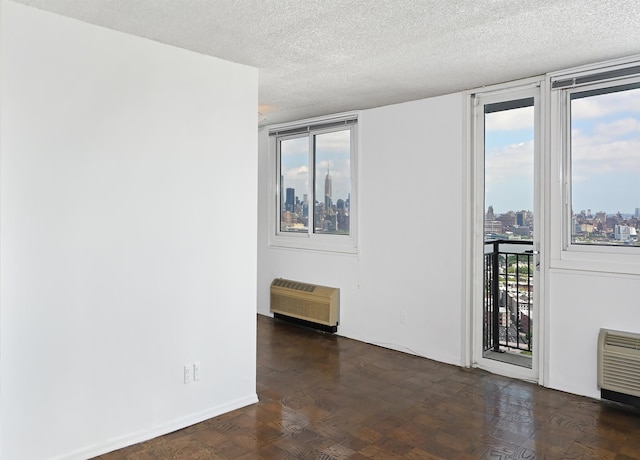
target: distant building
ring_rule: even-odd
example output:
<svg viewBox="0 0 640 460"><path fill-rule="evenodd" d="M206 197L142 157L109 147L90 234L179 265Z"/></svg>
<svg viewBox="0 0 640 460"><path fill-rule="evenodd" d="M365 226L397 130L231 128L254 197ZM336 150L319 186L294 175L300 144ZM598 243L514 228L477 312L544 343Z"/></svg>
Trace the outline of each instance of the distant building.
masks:
<svg viewBox="0 0 640 460"><path fill-rule="evenodd" d="M283 223L287 225L287 226L291 226L293 223L293 216L291 212L290 211L286 211L283 216Z"/></svg>
<svg viewBox="0 0 640 460"><path fill-rule="evenodd" d="M324 187L325 195L325 207L328 208L332 207L332 179L330 175L329 166L327 169L327 173L325 179L325 189Z"/></svg>
<svg viewBox="0 0 640 460"><path fill-rule="evenodd" d="M295 189L293 188L288 188L286 189L286 193L285 210L287 211L294 212L295 204Z"/></svg>
<svg viewBox="0 0 640 460"><path fill-rule="evenodd" d="M583 233L593 233L594 229L594 227L593 223L587 222L588 223L584 223L580 224L580 231Z"/></svg>
<svg viewBox="0 0 640 460"><path fill-rule="evenodd" d="M514 234L523 237L528 238L532 236L531 231L531 229L527 226L523 226L517 225L511 228Z"/></svg>
<svg viewBox="0 0 640 460"><path fill-rule="evenodd" d="M484 233L485 235L490 234L499 234L503 232L502 222L498 220L485 220L484 223Z"/></svg>
<svg viewBox="0 0 640 460"><path fill-rule="evenodd" d="M615 225L614 230L614 239L623 242L633 242L637 241L637 232L635 228L627 225Z"/></svg>
<svg viewBox="0 0 640 460"><path fill-rule="evenodd" d="M502 225L505 229L516 225L516 216L515 212L511 211L507 213L501 215L496 219L502 222Z"/></svg>

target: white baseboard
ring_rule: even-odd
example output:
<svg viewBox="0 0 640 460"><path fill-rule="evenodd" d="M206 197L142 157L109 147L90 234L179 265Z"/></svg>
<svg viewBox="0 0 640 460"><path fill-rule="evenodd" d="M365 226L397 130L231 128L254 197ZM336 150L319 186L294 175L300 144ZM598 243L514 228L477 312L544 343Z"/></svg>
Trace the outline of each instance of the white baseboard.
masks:
<svg viewBox="0 0 640 460"><path fill-rule="evenodd" d="M50 460L84 460L142 442L160 436L170 433L249 405L257 403L258 399L256 394L234 400L212 408L165 423L147 430L143 430L108 440L103 443L86 447L70 453L54 457Z"/></svg>

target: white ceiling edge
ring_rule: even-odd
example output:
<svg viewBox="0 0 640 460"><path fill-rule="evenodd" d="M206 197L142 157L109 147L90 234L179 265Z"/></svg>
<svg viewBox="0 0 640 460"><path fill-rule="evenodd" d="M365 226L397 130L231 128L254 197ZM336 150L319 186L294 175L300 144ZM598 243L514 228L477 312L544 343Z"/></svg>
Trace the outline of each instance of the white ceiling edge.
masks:
<svg viewBox="0 0 640 460"><path fill-rule="evenodd" d="M640 2L633 0L398 0L389 3L376 0L325 0L318 2L303 0L260 1L250 0L49 0L14 0L20 3L89 23L260 69L259 97L260 125L279 123L329 114L369 108L420 99L543 74L568 68L640 53Z"/></svg>

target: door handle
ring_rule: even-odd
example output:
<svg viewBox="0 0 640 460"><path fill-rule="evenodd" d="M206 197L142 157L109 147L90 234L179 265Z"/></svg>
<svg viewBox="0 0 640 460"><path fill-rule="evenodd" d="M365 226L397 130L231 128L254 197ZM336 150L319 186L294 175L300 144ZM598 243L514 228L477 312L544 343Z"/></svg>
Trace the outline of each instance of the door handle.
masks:
<svg viewBox="0 0 640 460"><path fill-rule="evenodd" d="M529 254L535 256L535 266L537 271L541 270L540 269L540 255L541 253L539 249L539 243L536 243L536 249L529 250L525 250L524 253Z"/></svg>

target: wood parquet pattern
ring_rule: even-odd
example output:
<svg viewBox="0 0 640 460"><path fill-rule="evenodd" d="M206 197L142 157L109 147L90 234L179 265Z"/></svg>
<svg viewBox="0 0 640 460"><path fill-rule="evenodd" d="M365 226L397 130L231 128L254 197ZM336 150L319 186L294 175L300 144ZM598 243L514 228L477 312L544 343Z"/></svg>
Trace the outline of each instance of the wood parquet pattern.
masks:
<svg viewBox="0 0 640 460"><path fill-rule="evenodd" d="M308 330L258 315L257 390L260 402L176 432L98 457L102 460L322 459L610 459L615 460L640 459L640 414L636 411L494 375L475 369L464 369L336 336Z"/></svg>

